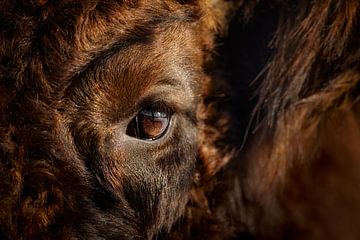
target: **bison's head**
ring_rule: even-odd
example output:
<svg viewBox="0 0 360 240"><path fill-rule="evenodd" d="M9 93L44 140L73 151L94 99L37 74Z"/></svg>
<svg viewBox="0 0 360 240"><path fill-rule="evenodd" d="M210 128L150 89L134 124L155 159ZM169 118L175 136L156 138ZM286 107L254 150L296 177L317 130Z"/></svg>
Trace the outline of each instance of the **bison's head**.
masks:
<svg viewBox="0 0 360 240"><path fill-rule="evenodd" d="M0 224L3 238L17 239L62 238L127 239L150 238L162 231L166 232L183 213L189 198L189 192L196 182L203 165L198 156L199 126L203 125L199 114L209 81L204 70L209 58L208 52L212 48L214 35L220 28L229 5L204 1L115 1L110 3L106 1L34 1L30 2L6 1L1 4L1 56L0 143L1 207ZM214 170L219 167L213 162L210 167Z"/></svg>

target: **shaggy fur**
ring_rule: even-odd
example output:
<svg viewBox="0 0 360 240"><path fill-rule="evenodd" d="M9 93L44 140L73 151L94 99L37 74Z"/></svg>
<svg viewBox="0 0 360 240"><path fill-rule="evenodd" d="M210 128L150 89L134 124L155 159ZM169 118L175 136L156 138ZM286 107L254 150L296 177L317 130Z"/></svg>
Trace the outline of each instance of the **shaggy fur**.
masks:
<svg viewBox="0 0 360 240"><path fill-rule="evenodd" d="M360 234L357 224L360 214L360 175L358 83L360 76L360 33L359 29L360 3L356 0L293 1L279 0L246 1L194 0L48 1L44 0L24 1L4 1L0 4L0 239L358 239ZM168 131L162 138L152 142L143 141L126 135L126 126L142 108L157 102L173 113Z"/></svg>

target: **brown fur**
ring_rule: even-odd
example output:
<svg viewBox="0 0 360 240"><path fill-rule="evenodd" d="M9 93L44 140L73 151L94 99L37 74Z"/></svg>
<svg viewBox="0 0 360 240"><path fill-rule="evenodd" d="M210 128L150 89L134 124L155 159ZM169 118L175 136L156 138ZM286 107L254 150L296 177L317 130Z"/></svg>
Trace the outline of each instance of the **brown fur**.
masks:
<svg viewBox="0 0 360 240"><path fill-rule="evenodd" d="M254 1L166 0L144 1L140 0L106 1L19 1L0 2L0 207L0 239L270 239L357 239L360 233L356 225L360 210L359 177L359 108L358 104L360 3L356 0L320 1ZM172 124L165 136L151 144L125 136L124 130L131 119L145 104L162 101L174 112Z"/></svg>

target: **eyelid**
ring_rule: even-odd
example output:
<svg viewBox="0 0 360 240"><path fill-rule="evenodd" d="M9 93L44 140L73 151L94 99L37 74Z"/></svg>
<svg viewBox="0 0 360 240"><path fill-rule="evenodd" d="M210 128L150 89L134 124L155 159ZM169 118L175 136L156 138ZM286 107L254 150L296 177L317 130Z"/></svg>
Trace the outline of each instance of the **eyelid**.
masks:
<svg viewBox="0 0 360 240"><path fill-rule="evenodd" d="M152 116L152 113L148 110L152 109L160 113L162 112L170 115L176 112L176 107L170 103L160 99L152 97L149 97L141 101L137 108L139 110L136 112L142 112L149 116ZM161 116L153 116L156 117L163 117Z"/></svg>
<svg viewBox="0 0 360 240"><path fill-rule="evenodd" d="M140 113L149 117L158 118L163 118L167 117L168 113L166 111L162 111L155 108L154 111L152 111L148 109L144 109L139 112L142 112Z"/></svg>
<svg viewBox="0 0 360 240"><path fill-rule="evenodd" d="M141 110L152 106L156 108L166 112L170 115L174 115L175 114L184 116L188 121L194 125L197 125L198 123L195 106L193 105L187 107L183 105L179 105L175 102L171 101L171 98L169 97L162 98L160 94L158 93L143 98L136 107L137 111L134 113L138 114ZM132 116L135 117L135 115Z"/></svg>

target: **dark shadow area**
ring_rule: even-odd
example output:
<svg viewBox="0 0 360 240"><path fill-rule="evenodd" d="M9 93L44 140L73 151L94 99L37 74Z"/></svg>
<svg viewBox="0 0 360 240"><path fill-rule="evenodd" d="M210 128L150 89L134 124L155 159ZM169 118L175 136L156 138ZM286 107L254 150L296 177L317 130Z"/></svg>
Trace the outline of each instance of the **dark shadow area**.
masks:
<svg viewBox="0 0 360 240"><path fill-rule="evenodd" d="M244 143L244 139L251 139L252 132L254 131L261 120L261 116L258 115L251 119L251 115L257 103L257 92L260 84L265 75L264 71L267 63L271 57L274 51L270 46L270 44L276 30L278 15L277 9L266 2L261 2L254 10L253 14L250 19L246 20L240 16L241 9L233 19L230 24L228 33L224 39L219 39L216 60L216 69L222 69L218 77L226 80L226 84L225 91L228 98L226 106L234 122L231 131L235 131L231 135L237 136L234 143L237 148Z"/></svg>

